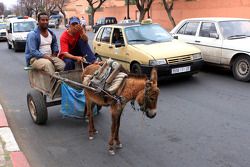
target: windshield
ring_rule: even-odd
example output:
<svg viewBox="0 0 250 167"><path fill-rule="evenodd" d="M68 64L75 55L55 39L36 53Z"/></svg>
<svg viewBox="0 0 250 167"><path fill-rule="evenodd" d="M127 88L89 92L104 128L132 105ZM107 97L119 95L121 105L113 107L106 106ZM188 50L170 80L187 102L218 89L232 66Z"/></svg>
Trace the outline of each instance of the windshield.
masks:
<svg viewBox="0 0 250 167"><path fill-rule="evenodd" d="M0 29L5 29L6 28L6 24L0 24Z"/></svg>
<svg viewBox="0 0 250 167"><path fill-rule="evenodd" d="M234 21L225 21L219 22L219 24L223 37L227 39L233 39L244 38L250 36L250 21L248 20L236 20Z"/></svg>
<svg viewBox="0 0 250 167"><path fill-rule="evenodd" d="M32 21L30 22L17 22L13 24L13 32L28 32L34 30L35 26L36 26L36 22Z"/></svg>
<svg viewBox="0 0 250 167"><path fill-rule="evenodd" d="M125 33L127 40L128 43L130 44L150 42L150 43L155 42L165 42L170 41L172 40L172 36L165 30L159 25L155 24L151 24L147 25L141 25L130 27L125 28Z"/></svg>

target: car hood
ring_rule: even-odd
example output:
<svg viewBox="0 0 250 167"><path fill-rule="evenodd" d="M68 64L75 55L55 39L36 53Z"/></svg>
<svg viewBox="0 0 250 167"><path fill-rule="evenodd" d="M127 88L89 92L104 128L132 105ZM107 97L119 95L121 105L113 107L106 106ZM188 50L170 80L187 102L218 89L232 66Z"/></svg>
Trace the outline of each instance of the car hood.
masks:
<svg viewBox="0 0 250 167"><path fill-rule="evenodd" d="M248 38L235 39L229 40L224 40L223 44L223 48L225 48L235 50L247 52L250 52L250 48L249 45L250 41L250 37L246 37Z"/></svg>
<svg viewBox="0 0 250 167"><path fill-rule="evenodd" d="M169 42L156 43L144 44L133 44L132 46L139 50L142 50L153 57L154 59L158 59L175 57L192 54L199 53L200 51L199 49L193 46L180 41L174 40L173 40Z"/></svg>
<svg viewBox="0 0 250 167"><path fill-rule="evenodd" d="M7 32L6 29L0 29L0 32Z"/></svg>

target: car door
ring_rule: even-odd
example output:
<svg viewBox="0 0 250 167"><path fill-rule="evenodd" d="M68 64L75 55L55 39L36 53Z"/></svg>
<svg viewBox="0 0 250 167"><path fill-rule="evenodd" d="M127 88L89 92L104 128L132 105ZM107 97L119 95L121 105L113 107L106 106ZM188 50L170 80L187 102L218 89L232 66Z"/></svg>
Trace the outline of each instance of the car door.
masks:
<svg viewBox="0 0 250 167"><path fill-rule="evenodd" d="M222 38L219 34L218 28L214 22L204 21L203 23L202 21L199 30L199 32L195 41L195 45L201 50L202 57L204 61L217 64L220 64L222 51Z"/></svg>
<svg viewBox="0 0 250 167"><path fill-rule="evenodd" d="M189 21L185 22L181 28L173 35L174 37L174 38L178 39L187 43L194 44L195 44L195 40L197 31L200 23L200 21Z"/></svg>
<svg viewBox="0 0 250 167"><path fill-rule="evenodd" d="M121 28L114 28L112 32L112 37L110 51L111 55L110 57L115 60L119 62L119 63L123 65L123 67L124 67L128 69L129 67L129 61L128 54L126 54L126 47L123 32ZM119 34L117 38L115 33Z"/></svg>
<svg viewBox="0 0 250 167"><path fill-rule="evenodd" d="M111 38L111 34L112 28L110 27L104 27L101 35L100 41L97 41L96 48L97 55L98 53L102 58L103 59L109 58L112 54L110 52L111 43L110 42Z"/></svg>

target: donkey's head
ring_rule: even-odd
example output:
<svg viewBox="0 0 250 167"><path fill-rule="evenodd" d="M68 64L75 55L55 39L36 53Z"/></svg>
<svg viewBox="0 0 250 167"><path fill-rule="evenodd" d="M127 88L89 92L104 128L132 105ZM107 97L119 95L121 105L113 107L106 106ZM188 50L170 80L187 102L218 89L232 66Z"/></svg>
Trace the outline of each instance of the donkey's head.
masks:
<svg viewBox="0 0 250 167"><path fill-rule="evenodd" d="M145 86L144 90L141 91L138 95L136 99L136 100L140 106L141 111L145 112L146 116L150 118L154 118L156 116L157 110L156 111L158 96L160 91L157 85L157 71L154 67L151 72L151 76L150 80L147 80Z"/></svg>

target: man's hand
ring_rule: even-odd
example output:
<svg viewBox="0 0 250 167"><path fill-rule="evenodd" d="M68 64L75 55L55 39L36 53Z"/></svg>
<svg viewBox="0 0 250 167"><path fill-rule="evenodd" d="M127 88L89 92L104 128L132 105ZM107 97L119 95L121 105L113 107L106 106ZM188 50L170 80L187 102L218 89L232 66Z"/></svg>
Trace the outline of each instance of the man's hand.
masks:
<svg viewBox="0 0 250 167"><path fill-rule="evenodd" d="M86 62L86 59L80 56L75 56L75 60L79 63Z"/></svg>
<svg viewBox="0 0 250 167"><path fill-rule="evenodd" d="M88 38L82 26L80 24L76 26L75 27L75 28L80 34L81 39L86 42L88 41Z"/></svg>
<svg viewBox="0 0 250 167"><path fill-rule="evenodd" d="M54 63L52 59L49 55L46 54L42 57L49 60L53 63L51 64L55 64Z"/></svg>

